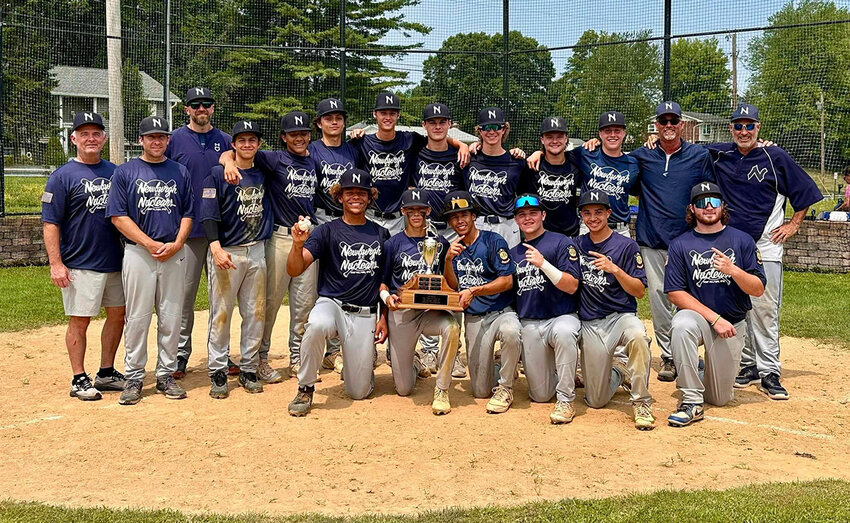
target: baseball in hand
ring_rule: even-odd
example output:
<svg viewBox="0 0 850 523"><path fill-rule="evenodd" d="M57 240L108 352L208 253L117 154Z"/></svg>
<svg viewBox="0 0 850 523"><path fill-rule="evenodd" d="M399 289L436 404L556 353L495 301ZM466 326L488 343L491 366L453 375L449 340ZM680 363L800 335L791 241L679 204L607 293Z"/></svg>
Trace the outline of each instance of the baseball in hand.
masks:
<svg viewBox="0 0 850 523"><path fill-rule="evenodd" d="M308 232L310 228L311 224L310 218L309 217L305 217L301 219L300 219L297 224L298 228L303 232Z"/></svg>

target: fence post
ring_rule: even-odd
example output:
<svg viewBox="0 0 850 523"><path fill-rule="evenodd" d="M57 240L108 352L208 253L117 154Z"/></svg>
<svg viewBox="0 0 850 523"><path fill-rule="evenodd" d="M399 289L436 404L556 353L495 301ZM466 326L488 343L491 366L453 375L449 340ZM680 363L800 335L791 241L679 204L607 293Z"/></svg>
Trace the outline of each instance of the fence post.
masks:
<svg viewBox="0 0 850 523"><path fill-rule="evenodd" d="M664 29L663 52L663 96L664 100L670 100L670 64L671 42L671 29L672 7L672 0L664 0Z"/></svg>
<svg viewBox="0 0 850 523"><path fill-rule="evenodd" d="M171 55L171 15L170 10L171 4L171 0L165 0L165 55L163 91L163 105L166 119L169 125L169 129L173 129L173 117L170 105L170 77Z"/></svg>
<svg viewBox="0 0 850 523"><path fill-rule="evenodd" d="M340 0L340 17L339 21L340 29L340 99L345 107L346 87L346 43L345 36L346 0Z"/></svg>
<svg viewBox="0 0 850 523"><path fill-rule="evenodd" d="M3 124L5 103L4 91L3 72L2 70L5 66L3 54L3 34L5 23L0 19L0 217L5 216L5 141Z"/></svg>
<svg viewBox="0 0 850 523"><path fill-rule="evenodd" d="M503 99L502 104L503 110L507 110L507 106L509 99L509 48L509 0L503 0Z"/></svg>

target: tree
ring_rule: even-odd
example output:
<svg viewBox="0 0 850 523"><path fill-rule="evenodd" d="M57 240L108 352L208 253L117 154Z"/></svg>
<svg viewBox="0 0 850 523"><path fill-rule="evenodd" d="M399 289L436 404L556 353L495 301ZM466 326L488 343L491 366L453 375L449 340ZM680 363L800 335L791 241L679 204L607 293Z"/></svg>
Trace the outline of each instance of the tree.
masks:
<svg viewBox="0 0 850 523"><path fill-rule="evenodd" d="M478 111L487 106L499 106L504 110L512 128L510 143L527 148L538 148L537 133L541 119L552 114L553 106L547 91L555 75L555 71L550 53L533 38L522 35L519 31L512 31L508 34L510 53L508 59L509 85L507 102L503 98L503 62L504 40L501 34L489 35L482 33L463 33L451 36L444 41L440 50L456 52L465 50L466 54L438 54L425 60L423 67L424 78L415 93L431 100L445 103L451 108L454 121L464 130L471 133L476 123Z"/></svg>
<svg viewBox="0 0 850 523"><path fill-rule="evenodd" d="M138 138L138 131L141 120L150 115L150 108L148 102L145 98L142 83L142 78L138 67L132 63L129 59L124 59L122 66L123 88L122 94L123 100L124 124L124 130L125 138L131 143L135 143Z"/></svg>
<svg viewBox="0 0 850 523"><path fill-rule="evenodd" d="M683 110L723 115L731 112L730 99L730 79L731 73L727 66L728 61L716 38L704 40L681 38L671 44L670 87L671 91L670 98L680 103Z"/></svg>
<svg viewBox="0 0 850 523"><path fill-rule="evenodd" d="M660 50L654 43L640 40L650 37L650 31L630 33L608 33L589 30L582 34L567 64L566 73L553 84L552 94L557 100L555 107L557 113L566 118L572 135L585 139L597 136L598 116L606 110L618 110L626 114L628 133L633 136L639 136L644 132L648 120L653 114L654 106L661 96Z"/></svg>
<svg viewBox="0 0 850 523"><path fill-rule="evenodd" d="M752 40L748 48L747 63L754 72L747 93L747 100L759 108L763 134L783 146L798 161L809 167L820 166L820 127L821 111L818 107L822 95L824 100L825 128L827 151L826 159L828 168L835 169L842 167L850 156L850 126L847 122L850 117L850 24L841 23L825 25L766 30L763 35ZM850 19L850 10L836 7L833 2L804 0L788 4L769 18L770 23L775 26Z"/></svg>

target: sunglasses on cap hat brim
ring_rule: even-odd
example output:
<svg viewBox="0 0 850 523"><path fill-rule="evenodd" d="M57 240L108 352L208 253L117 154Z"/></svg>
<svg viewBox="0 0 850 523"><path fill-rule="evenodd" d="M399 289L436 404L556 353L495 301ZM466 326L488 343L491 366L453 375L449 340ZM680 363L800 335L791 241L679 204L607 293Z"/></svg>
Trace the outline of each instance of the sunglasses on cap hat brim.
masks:
<svg viewBox="0 0 850 523"><path fill-rule="evenodd" d="M541 205L540 201L538 197L533 195L524 195L516 199L514 206L514 211L515 213L523 209L540 209Z"/></svg>

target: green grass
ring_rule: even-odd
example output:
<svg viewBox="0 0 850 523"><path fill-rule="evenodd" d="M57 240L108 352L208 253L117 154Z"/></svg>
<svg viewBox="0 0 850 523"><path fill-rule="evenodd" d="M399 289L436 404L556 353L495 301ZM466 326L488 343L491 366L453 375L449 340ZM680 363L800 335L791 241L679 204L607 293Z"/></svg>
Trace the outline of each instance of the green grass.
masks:
<svg viewBox="0 0 850 523"><path fill-rule="evenodd" d="M293 522L426 522L447 523L509 521L640 522L695 521L799 522L806 521L847 521L850 517L850 483L838 480L820 480L810 482L776 483L743 487L721 491L663 491L594 500L564 500L557 502L538 502L507 508L496 507L440 510L412 516L377 516L367 515L353 518L331 517L310 514L276 517L253 514L226 516L209 514L189 515L172 510L132 510L67 508L37 503L0 502L0 520L19 522L102 522L121 521L125 523L182 522L250 523Z"/></svg>
<svg viewBox="0 0 850 523"><path fill-rule="evenodd" d="M7 213L25 213L40 214L41 210L41 197L48 177L25 177L9 176L4 179L5 185L5 209Z"/></svg>

